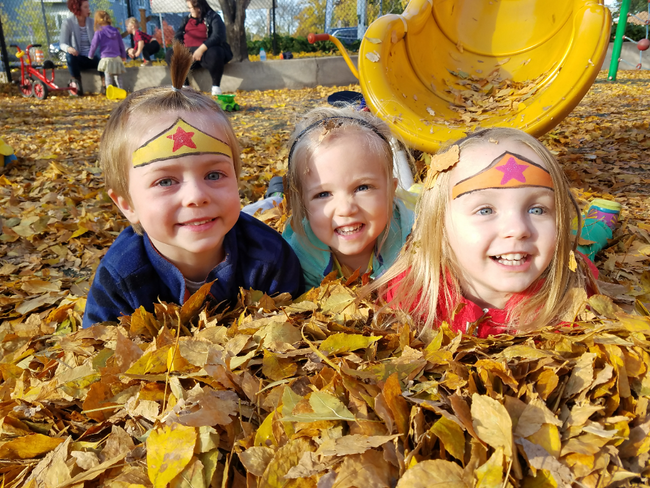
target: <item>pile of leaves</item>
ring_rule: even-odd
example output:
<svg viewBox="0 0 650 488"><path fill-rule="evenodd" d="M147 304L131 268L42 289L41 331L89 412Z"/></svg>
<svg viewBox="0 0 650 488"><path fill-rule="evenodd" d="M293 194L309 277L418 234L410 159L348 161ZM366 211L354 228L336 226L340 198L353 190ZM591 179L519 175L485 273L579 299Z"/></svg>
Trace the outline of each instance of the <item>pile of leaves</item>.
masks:
<svg viewBox="0 0 650 488"><path fill-rule="evenodd" d="M589 299L590 319L574 328L486 339L456 335L446 327L419 336L410 322L379 313L373 304L359 300L353 289L333 280L288 305L288 297L271 298L259 292L243 292L240 307L226 315L211 315L201 308L210 285L205 285L182 307L160 302L152 314L141 309L115 326L98 325L69 335L56 330L80 320L69 305L57 308L44 319L3 331L1 471L7 486L45 487L100 486L210 487L217 486L419 487L439 484L456 487L489 486L602 486L649 477L650 318L626 314L600 294Z"/></svg>
<svg viewBox="0 0 650 488"><path fill-rule="evenodd" d="M176 487L239 486L289 487L416 486L595 486L648 482L650 367L650 218L649 197L650 102L645 72L620 72L618 83L608 83L604 72L575 111L542 140L561 162L583 207L593 198L610 198L622 204L621 223L607 249L597 256L602 295L576 301L576 327L482 340L469 336L455 336L446 328L421 334L412 320L357 297L356 283L329 281L296 301L243 291L239 306L224 314L203 308L204 288L183 306L156 304L154 314L139 310L116 325L77 331L95 266L126 223L107 198L96 162L98 141L113 103L102 97L25 99L9 94L0 95L0 135L13 146L20 161L0 173L0 471L4 486L172 486ZM229 114L242 147L241 202L250 203L262 197L270 177L286 172L286 142L299 116L334 92L352 87L237 93L242 111ZM278 229L287 217L281 206L259 217ZM418 179L427 175L426 155L414 162Z"/></svg>

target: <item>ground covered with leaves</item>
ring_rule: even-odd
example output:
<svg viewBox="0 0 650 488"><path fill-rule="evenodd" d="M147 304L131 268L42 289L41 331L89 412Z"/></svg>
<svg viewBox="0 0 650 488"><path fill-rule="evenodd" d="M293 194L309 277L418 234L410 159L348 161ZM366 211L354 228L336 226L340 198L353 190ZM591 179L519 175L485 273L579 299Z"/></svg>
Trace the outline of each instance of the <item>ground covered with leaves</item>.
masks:
<svg viewBox="0 0 650 488"><path fill-rule="evenodd" d="M114 103L96 95L82 98L52 97L43 102L0 94L0 134L15 149L20 161L0 174L0 470L4 486L61 487L206 487L210 486L317 487L523 486L540 487L648 484L650 449L650 157L650 77L642 72L620 72L618 82L608 83L603 73L574 112L542 140L560 159L582 205L595 197L614 199L623 205L622 222L608 248L597 256L603 295L576 298L577 327L481 340L470 336L456 336L446 328L422 336L408 317L377 310L372 302L356 300L355 284L330 281L293 302L255 292L243 293L239 308L219 316L203 309L204 287L183 306L157 304L153 314L140 310L117 325L78 330L87 290L99 260L126 223L102 190L102 176L96 164L99 137ZM269 178L286 170L286 142L298 116L340 89L359 89L347 87L238 93L237 100L244 110L230 115L243 149L242 202L256 201L263 195ZM261 217L277 228L286 216L274 210ZM420 177L426 174L426 156L414 163Z"/></svg>

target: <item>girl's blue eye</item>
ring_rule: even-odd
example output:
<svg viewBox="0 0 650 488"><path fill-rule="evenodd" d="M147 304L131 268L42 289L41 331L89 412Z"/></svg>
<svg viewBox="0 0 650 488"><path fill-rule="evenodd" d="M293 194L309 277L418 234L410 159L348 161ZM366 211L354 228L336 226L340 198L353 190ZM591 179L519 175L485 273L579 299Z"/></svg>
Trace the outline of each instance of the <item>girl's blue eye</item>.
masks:
<svg viewBox="0 0 650 488"><path fill-rule="evenodd" d="M494 211L490 208L483 208L478 211L479 216L480 215L484 215L482 216L491 215L493 212Z"/></svg>
<svg viewBox="0 0 650 488"><path fill-rule="evenodd" d="M218 180L222 178L224 176L219 172L211 172L206 176L206 180Z"/></svg>
<svg viewBox="0 0 650 488"><path fill-rule="evenodd" d="M539 207L534 207L530 209L529 208L529 213L535 215L542 215L545 213L543 208Z"/></svg>
<svg viewBox="0 0 650 488"><path fill-rule="evenodd" d="M315 198L319 199L321 198L325 198L329 196L330 195L329 192L321 192L317 194L316 193Z"/></svg>
<svg viewBox="0 0 650 488"><path fill-rule="evenodd" d="M164 178L166 179L162 179L157 182L157 186L166 187L170 186L173 184L173 180L169 178Z"/></svg>
<svg viewBox="0 0 650 488"><path fill-rule="evenodd" d="M357 187L357 191L366 191L370 189L369 185L365 185L365 184L363 185L359 185L361 186Z"/></svg>

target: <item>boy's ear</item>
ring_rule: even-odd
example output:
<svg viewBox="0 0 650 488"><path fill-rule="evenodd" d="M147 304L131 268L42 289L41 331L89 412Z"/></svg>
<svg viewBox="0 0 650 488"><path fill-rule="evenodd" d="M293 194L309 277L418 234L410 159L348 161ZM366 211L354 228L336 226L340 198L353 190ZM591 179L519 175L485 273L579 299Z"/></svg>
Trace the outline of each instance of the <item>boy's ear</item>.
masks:
<svg viewBox="0 0 650 488"><path fill-rule="evenodd" d="M116 193L113 189L109 189L107 193L111 199L116 205L131 224L138 224L139 220L137 216L137 213L128 199L121 196Z"/></svg>

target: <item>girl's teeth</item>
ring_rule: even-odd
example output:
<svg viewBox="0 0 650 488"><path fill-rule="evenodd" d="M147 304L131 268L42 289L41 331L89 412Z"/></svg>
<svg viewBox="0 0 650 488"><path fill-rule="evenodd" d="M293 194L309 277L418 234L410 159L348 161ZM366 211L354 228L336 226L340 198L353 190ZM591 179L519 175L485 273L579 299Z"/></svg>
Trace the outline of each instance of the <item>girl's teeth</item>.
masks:
<svg viewBox="0 0 650 488"><path fill-rule="evenodd" d="M352 234L360 230L363 224L359 224L359 225L351 227L340 227L335 231L338 233L343 235L347 235Z"/></svg>
<svg viewBox="0 0 650 488"><path fill-rule="evenodd" d="M501 264L505 265L514 266L520 265L524 263L527 257L527 254L515 253L505 254L497 256L494 256L494 259Z"/></svg>
<svg viewBox="0 0 650 488"><path fill-rule="evenodd" d="M193 222L186 225L191 225L195 226L202 225L211 221L213 219L208 219L203 221L197 222Z"/></svg>

